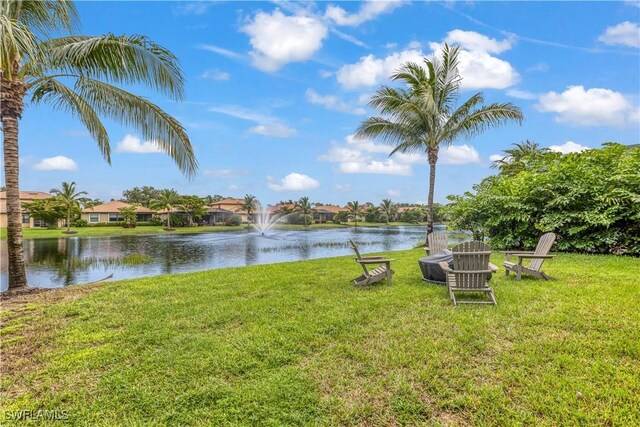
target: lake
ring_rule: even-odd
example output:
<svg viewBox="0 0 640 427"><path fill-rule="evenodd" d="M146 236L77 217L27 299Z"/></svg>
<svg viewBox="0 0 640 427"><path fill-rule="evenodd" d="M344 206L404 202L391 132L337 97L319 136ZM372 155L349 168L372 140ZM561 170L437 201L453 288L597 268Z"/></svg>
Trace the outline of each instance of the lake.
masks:
<svg viewBox="0 0 640 427"><path fill-rule="evenodd" d="M409 249L424 241L426 228L419 226L400 227L367 227L288 231L274 230L265 237L254 231L222 232L195 234L165 234L98 237L80 237L33 239L23 241L29 286L51 288L97 281L113 274L113 280L241 266L340 256L353 254L347 239L355 240L362 253L380 252ZM6 240L2 240L0 248L1 290L7 290L7 255ZM452 243L461 240L449 239Z"/></svg>

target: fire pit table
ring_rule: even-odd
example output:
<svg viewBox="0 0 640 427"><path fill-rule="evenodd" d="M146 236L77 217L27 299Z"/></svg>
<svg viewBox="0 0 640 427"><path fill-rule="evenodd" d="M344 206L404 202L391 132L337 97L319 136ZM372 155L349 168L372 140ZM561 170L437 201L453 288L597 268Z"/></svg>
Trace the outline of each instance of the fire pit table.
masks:
<svg viewBox="0 0 640 427"><path fill-rule="evenodd" d="M419 265L422 272L423 280L431 283L444 284L446 283L446 274L439 265L440 262L447 262L452 269L453 267L453 259L452 250L446 249L435 254L423 257L418 260Z"/></svg>

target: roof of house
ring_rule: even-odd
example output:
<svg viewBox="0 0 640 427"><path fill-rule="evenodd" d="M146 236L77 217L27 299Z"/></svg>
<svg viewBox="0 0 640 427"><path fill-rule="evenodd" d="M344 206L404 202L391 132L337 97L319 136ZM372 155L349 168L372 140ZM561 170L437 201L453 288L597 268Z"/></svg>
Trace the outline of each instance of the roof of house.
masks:
<svg viewBox="0 0 640 427"><path fill-rule="evenodd" d="M42 200L49 199L53 197L52 195L47 193L36 191L21 191L19 196L21 202L26 202L34 200ZM0 191L0 213L7 213L6 204L6 191Z"/></svg>
<svg viewBox="0 0 640 427"><path fill-rule="evenodd" d="M124 202L118 201L111 201L89 208L85 209L81 212L86 213L120 213L119 209L122 208L132 206L129 204ZM143 206L136 206L136 213L154 213L156 212Z"/></svg>
<svg viewBox="0 0 640 427"><path fill-rule="evenodd" d="M222 204L231 205L240 205L244 204L244 200L242 199L228 198L227 199L223 199L216 202L214 202L210 205L224 205Z"/></svg>
<svg viewBox="0 0 640 427"><path fill-rule="evenodd" d="M333 205L325 205L321 206L318 206L314 209L318 212L338 213L339 212L347 211L348 209L341 207Z"/></svg>
<svg viewBox="0 0 640 427"><path fill-rule="evenodd" d="M24 200L47 199L53 197L52 195L47 193L36 191L20 191L20 200ZM1 191L0 194L0 199L6 199L6 191Z"/></svg>

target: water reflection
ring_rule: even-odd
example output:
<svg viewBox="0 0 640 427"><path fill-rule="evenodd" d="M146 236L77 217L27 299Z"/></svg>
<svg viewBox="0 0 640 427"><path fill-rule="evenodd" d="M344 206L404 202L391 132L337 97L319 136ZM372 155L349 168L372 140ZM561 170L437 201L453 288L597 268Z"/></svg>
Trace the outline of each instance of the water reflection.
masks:
<svg viewBox="0 0 640 427"><path fill-rule="evenodd" d="M358 227L360 228L293 231L276 231L267 236L245 231L201 234L134 235L110 237L80 237L25 240L25 256L28 280L32 286L57 287L99 280L111 274L118 279L195 271L216 268L271 263L347 255L351 254L351 249L347 243L348 238L356 241L363 253L408 249L424 241L425 227L386 227L374 228ZM131 255L145 256L149 263L117 262ZM6 289L6 263L2 262L2 290ZM0 258L6 261L6 241L1 241ZM465 236L456 236L460 242Z"/></svg>

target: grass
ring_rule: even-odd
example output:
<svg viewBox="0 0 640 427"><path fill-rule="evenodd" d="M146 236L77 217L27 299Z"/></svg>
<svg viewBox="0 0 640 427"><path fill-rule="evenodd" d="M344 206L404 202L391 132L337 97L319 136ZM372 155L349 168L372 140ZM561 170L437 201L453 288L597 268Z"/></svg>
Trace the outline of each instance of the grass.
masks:
<svg viewBox="0 0 640 427"><path fill-rule="evenodd" d="M98 236L133 235L146 234L167 234L164 230L164 226L142 226L134 228L125 228L118 226L107 226L103 227L92 227L70 228L77 233L73 234L65 234L66 228L51 229L41 228L27 228L23 229L24 239L81 237ZM181 227L171 231L172 234L189 233L187 234L233 231L239 231L246 230L246 224L239 226L223 226ZM342 228L353 226L353 223L345 224L324 223L322 224L311 224L306 229L303 225L289 224L278 224L273 228L285 230L290 230ZM357 223L359 227L373 227L388 226L386 224ZM7 239L7 228L0 228L0 239ZM388 224L389 226L416 225L409 223L396 222Z"/></svg>
<svg viewBox="0 0 640 427"><path fill-rule="evenodd" d="M502 268L492 281L499 306L452 306L443 287L420 281L417 259L425 252L413 250L393 253L394 285L355 289L349 281L358 274L358 265L349 257L227 269L90 285L15 297L6 302L2 315L3 358L2 363L3 426L14 423L6 415L19 410L66 410L69 418L59 425L512 425L640 425L640 295L638 258L561 254L546 264L544 269L558 281L505 278ZM492 261L500 266L502 258L497 254ZM32 420L19 425L38 424Z"/></svg>

